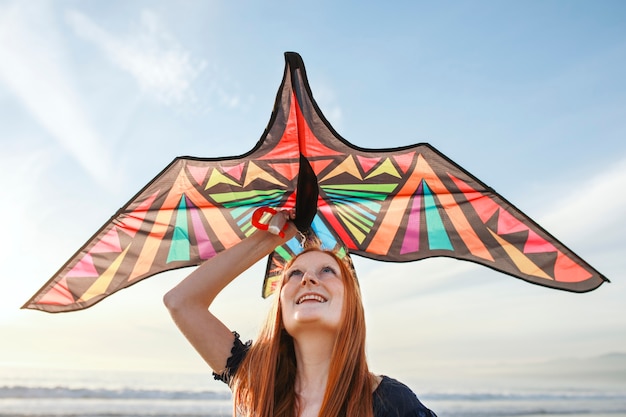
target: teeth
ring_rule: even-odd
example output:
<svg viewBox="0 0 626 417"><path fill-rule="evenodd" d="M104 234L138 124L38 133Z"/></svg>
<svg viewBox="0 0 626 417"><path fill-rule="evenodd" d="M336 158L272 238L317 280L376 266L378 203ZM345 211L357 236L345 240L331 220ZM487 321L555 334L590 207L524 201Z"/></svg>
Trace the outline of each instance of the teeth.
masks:
<svg viewBox="0 0 626 417"><path fill-rule="evenodd" d="M297 304L301 304L303 302L309 300L314 300L319 302L322 303L326 302L327 300L322 297L318 295L312 294L306 294L297 300Z"/></svg>

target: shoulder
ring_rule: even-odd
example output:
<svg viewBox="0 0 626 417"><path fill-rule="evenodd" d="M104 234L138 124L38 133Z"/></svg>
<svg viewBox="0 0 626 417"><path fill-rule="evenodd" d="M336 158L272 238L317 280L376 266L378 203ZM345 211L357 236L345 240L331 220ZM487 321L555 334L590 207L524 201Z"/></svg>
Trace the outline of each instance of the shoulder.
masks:
<svg viewBox="0 0 626 417"><path fill-rule="evenodd" d="M414 392L406 385L390 377L383 376L381 381L377 388L373 394L374 416L379 417L385 416L394 417L437 417L434 413L421 403Z"/></svg>

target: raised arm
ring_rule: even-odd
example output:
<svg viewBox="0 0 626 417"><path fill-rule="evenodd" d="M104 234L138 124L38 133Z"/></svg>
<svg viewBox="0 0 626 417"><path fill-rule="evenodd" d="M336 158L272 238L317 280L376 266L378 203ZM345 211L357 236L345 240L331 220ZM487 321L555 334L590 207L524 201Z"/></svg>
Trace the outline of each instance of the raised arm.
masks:
<svg viewBox="0 0 626 417"><path fill-rule="evenodd" d="M201 356L215 372L221 372L225 367L233 345L234 337L231 331L217 318L209 310L210 305L223 288L243 272L295 235L298 231L289 220L284 239L267 231L257 230L250 236L231 248L218 254L202 264L164 296L164 302L179 329ZM285 212L279 212L277 216L290 216Z"/></svg>

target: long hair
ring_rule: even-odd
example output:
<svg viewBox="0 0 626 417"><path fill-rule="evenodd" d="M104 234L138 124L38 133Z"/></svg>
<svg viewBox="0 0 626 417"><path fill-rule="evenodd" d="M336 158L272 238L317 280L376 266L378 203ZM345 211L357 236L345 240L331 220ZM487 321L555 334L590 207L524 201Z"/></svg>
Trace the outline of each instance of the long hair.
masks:
<svg viewBox="0 0 626 417"><path fill-rule="evenodd" d="M234 412L247 417L298 417L298 401L295 389L295 382L297 365L292 337L284 330L279 294L285 280L284 275L267 319L261 330L258 338L252 346L233 379L234 403ZM335 258L340 267L344 288L344 304L340 326L332 351L330 369L325 393L319 415L326 417L373 417L372 394L374 380L368 369L365 350L366 329L364 311L359 286L351 268L333 252L314 248L308 248L298 256L314 250L325 252ZM286 271L296 256L284 269Z"/></svg>

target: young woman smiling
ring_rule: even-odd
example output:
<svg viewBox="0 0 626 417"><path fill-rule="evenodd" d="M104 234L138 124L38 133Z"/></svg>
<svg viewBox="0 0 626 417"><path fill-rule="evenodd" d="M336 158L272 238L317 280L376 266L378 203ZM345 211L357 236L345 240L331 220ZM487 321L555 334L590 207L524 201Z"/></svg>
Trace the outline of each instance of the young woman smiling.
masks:
<svg viewBox="0 0 626 417"><path fill-rule="evenodd" d="M372 374L368 368L365 351L365 319L359 286L350 268L333 253L316 248L308 248L291 261L286 267L267 319L255 342L242 343L237 333L230 330L209 311L210 305L221 290L244 271L295 235L297 231L291 221L287 221L284 237L260 229L236 245L205 262L164 296L164 302L180 330L214 371L215 377L229 384L234 394L234 415L257 417L383 417L436 417L434 413L425 407L408 387L391 378ZM279 212L287 220L293 217L291 213Z"/></svg>

